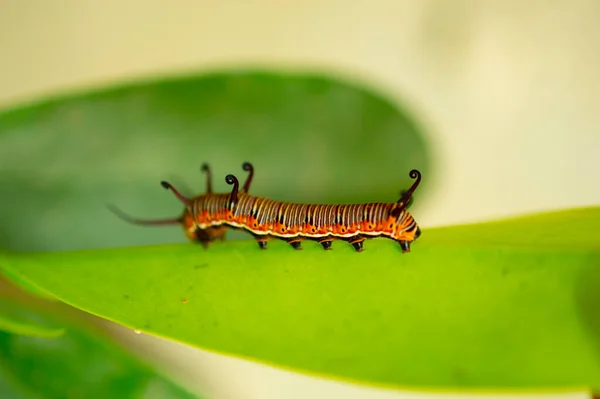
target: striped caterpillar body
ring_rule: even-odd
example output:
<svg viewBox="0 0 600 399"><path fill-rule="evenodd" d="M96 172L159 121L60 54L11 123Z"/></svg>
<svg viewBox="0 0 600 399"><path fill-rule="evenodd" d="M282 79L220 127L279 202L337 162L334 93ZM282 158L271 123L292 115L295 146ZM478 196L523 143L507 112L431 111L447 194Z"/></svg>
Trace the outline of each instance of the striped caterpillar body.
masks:
<svg viewBox="0 0 600 399"><path fill-rule="evenodd" d="M228 226L235 229L243 229L249 231L255 238L261 249L266 249L269 238L273 237L287 241L294 249L301 249L301 240L316 240L327 250L331 249L332 241L343 240L351 243L357 252L363 251L363 243L367 238L384 237L397 241L400 245L403 253L410 251L410 246L421 234L420 228L406 209L412 201L412 194L420 183L421 175L418 170L411 170L409 176L416 180L409 190L403 192L399 200L393 203L375 203L335 205L329 204L304 204L283 202L247 194L246 184L243 189L239 191L239 180L233 175L227 175L225 181L233 187L230 194L217 194L189 199L182 195L168 182L160 182L166 189L170 189L189 210L199 229L203 230L218 226Z"/></svg>
<svg viewBox="0 0 600 399"><path fill-rule="evenodd" d="M230 228L225 224L201 227L196 222L193 214L190 209L186 206L181 216L173 218L150 220L139 219L131 217L123 212L115 206L109 205L109 209L119 217L128 222L134 224L152 226L160 226L177 224L181 225L186 235L191 241L200 243L206 248L213 242L217 240L224 241L226 232ZM192 199L193 201L204 202L211 201L211 197L217 197L223 195L229 196L229 193L223 194L216 194L212 192L212 179L209 164L203 163L200 170L206 174L206 193L197 196ZM241 192L247 192L250 187L254 173L254 169L252 165L246 162L242 166L243 170L250 172Z"/></svg>

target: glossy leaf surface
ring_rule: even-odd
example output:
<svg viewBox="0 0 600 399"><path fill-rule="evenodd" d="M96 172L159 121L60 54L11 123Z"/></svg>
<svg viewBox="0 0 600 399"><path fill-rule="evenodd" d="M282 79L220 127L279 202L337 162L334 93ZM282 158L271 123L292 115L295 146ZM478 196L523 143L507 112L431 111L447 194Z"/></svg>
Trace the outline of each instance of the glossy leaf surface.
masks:
<svg viewBox="0 0 600 399"><path fill-rule="evenodd" d="M316 242L299 252L282 242L270 243L270 249L261 252L253 241L223 242L205 250L193 245L174 245L7 256L4 266L68 303L92 313L141 330L205 348L330 377L397 386L453 388L559 388L589 386L600 387L600 264L599 207L545 214L502 222L424 230L410 254L402 254L397 244L383 239L368 241L363 253L356 253L348 244L336 242L332 251L323 251Z"/></svg>

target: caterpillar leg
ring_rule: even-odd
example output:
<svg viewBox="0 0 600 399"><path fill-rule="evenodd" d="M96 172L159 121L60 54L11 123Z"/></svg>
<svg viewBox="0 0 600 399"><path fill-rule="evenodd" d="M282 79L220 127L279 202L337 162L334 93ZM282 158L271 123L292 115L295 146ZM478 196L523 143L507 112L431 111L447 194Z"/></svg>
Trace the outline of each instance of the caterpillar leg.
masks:
<svg viewBox="0 0 600 399"><path fill-rule="evenodd" d="M402 249L402 253L410 252L410 245L409 241L405 240L401 240L403 241L399 241L399 245L400 245Z"/></svg>
<svg viewBox="0 0 600 399"><path fill-rule="evenodd" d="M197 243L201 244L206 250L208 248L214 239L213 238L208 232L207 230L197 229L193 234L194 239Z"/></svg>
<svg viewBox="0 0 600 399"><path fill-rule="evenodd" d="M291 238L293 239L285 240L296 250L300 250L302 249L301 244L301 239L297 238Z"/></svg>
<svg viewBox="0 0 600 399"><path fill-rule="evenodd" d="M361 252L364 250L363 245L363 244L366 239L366 238L361 236L357 236L349 240L349 243L355 248L356 252Z"/></svg>
<svg viewBox="0 0 600 399"><path fill-rule="evenodd" d="M266 250L267 248L267 246L268 238L266 237L257 236L256 239L258 245L261 250Z"/></svg>
<svg viewBox="0 0 600 399"><path fill-rule="evenodd" d="M317 241L322 245L324 250L331 250L332 248L332 243L333 239L329 238L327 238Z"/></svg>

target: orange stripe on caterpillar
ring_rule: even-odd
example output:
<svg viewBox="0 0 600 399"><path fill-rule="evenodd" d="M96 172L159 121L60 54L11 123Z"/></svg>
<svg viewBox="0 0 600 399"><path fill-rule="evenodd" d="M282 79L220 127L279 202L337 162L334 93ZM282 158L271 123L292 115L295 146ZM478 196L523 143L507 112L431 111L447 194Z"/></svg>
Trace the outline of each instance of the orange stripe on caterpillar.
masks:
<svg viewBox="0 0 600 399"><path fill-rule="evenodd" d="M128 215L112 204L107 207L120 218L130 223L135 224L149 226L159 226L180 224L183 229L186 236L192 241L200 243L205 247L207 247L216 240L224 240L229 226L223 224L200 227L196 222L194 214L188 205L193 203L212 204L217 204L220 194L216 194L212 192L212 178L209 164L203 163L200 170L206 174L206 192L189 200L180 194L178 197L186 205L181 216L172 218L149 220L134 218ZM243 170L250 172L242 190L244 192L248 191L252 182L254 171L252 164L245 162L242 166ZM167 183L162 182L163 187L169 188L171 186ZM230 193L225 193L224 196L229 197Z"/></svg>
<svg viewBox="0 0 600 399"><path fill-rule="evenodd" d="M324 249L331 249L332 240L343 240L349 242L359 252L363 250L363 243L368 238L385 237L398 242L404 252L410 252L410 245L422 234L419 227L407 210L412 201L412 195L422 179L419 170L411 170L409 176L416 180L409 190L404 191L397 202L387 203L345 204L341 205L289 203L251 195L244 190L239 190L239 180L233 175L227 175L225 181L233 186L230 194L216 194L209 199L198 197L191 200L187 199L168 183L163 182L164 187L172 190L177 197L189 208L199 228L204 229L214 226L227 226L248 231L255 237L261 249L265 249L268 238L272 237L285 240L296 249L301 249L301 240L315 240L321 243Z"/></svg>

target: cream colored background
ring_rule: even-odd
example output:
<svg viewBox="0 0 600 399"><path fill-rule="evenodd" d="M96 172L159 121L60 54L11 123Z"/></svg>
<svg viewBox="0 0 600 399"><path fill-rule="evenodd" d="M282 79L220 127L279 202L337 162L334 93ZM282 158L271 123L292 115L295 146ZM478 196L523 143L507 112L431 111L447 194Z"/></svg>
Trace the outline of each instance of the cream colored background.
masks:
<svg viewBox="0 0 600 399"><path fill-rule="evenodd" d="M0 0L0 106L22 103L41 95L147 76L241 64L329 69L370 82L392 97L408 102L428 129L440 170L426 203L420 225L429 226L493 218L504 215L571 206L600 204L600 0L546 1L389 0L351 1L332 0L278 1L271 0L197 1ZM218 398L394 398L399 396L300 376L202 352L128 333L124 334L139 345L140 351L170 360L178 377Z"/></svg>

